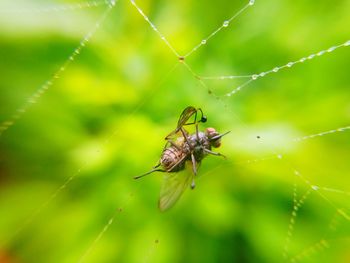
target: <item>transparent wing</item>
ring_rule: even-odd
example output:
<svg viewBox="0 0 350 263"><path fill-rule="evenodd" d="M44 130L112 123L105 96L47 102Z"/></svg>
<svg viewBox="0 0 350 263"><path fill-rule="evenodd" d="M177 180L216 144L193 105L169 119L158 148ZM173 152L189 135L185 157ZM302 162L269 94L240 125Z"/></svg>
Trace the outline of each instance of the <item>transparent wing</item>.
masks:
<svg viewBox="0 0 350 263"><path fill-rule="evenodd" d="M181 128L182 126L186 124L186 123L191 117L193 115L197 113L197 109L192 106L187 106L189 107L185 108L183 112L182 112L178 121L177 129Z"/></svg>
<svg viewBox="0 0 350 263"><path fill-rule="evenodd" d="M181 114L179 118L177 126L175 130L170 133L166 136L166 139L172 139L178 136L182 136L182 134L180 131L181 128L185 125L186 125L187 121L194 115L196 116L198 109L197 109L192 106L187 106Z"/></svg>
<svg viewBox="0 0 350 263"><path fill-rule="evenodd" d="M182 171L184 172L172 173L168 173L164 175L164 179L161 187L159 203L159 208L161 211L165 211L172 207L177 201L180 197L186 188L188 187L191 180L191 173L190 173L186 171Z"/></svg>

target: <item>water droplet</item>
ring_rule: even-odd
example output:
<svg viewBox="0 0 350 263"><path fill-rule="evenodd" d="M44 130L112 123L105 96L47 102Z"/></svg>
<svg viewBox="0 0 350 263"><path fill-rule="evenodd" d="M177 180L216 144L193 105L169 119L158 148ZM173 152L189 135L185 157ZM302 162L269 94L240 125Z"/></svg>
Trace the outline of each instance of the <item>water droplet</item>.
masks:
<svg viewBox="0 0 350 263"><path fill-rule="evenodd" d="M205 45L207 42L207 40L203 39L201 42L202 45Z"/></svg>
<svg viewBox="0 0 350 263"><path fill-rule="evenodd" d="M310 56L309 54L308 59L312 59L316 56L313 54L311 55Z"/></svg>
<svg viewBox="0 0 350 263"><path fill-rule="evenodd" d="M267 73L263 72L259 74L260 77L264 77L266 74Z"/></svg>
<svg viewBox="0 0 350 263"><path fill-rule="evenodd" d="M273 70L273 72L278 72L279 70L278 66L277 68L276 66Z"/></svg>
<svg viewBox="0 0 350 263"><path fill-rule="evenodd" d="M255 75L252 75L252 79L255 80L259 77L257 74L253 74Z"/></svg>
<svg viewBox="0 0 350 263"><path fill-rule="evenodd" d="M325 52L326 51L321 51L317 53L317 56L320 56L324 54Z"/></svg>
<svg viewBox="0 0 350 263"><path fill-rule="evenodd" d="M327 49L327 52L331 52L335 50L337 48L335 47L329 47L331 48Z"/></svg>
<svg viewBox="0 0 350 263"><path fill-rule="evenodd" d="M249 5L254 5L255 1L256 0L250 0L249 3Z"/></svg>
<svg viewBox="0 0 350 263"><path fill-rule="evenodd" d="M228 27L229 23L229 21L227 20L223 22L223 27Z"/></svg>
<svg viewBox="0 0 350 263"><path fill-rule="evenodd" d="M298 61L302 63L307 60L306 59L306 58L302 58Z"/></svg>
<svg viewBox="0 0 350 263"><path fill-rule="evenodd" d="M287 62L287 67L291 67L295 64L293 62L289 62L288 64Z"/></svg>
<svg viewBox="0 0 350 263"><path fill-rule="evenodd" d="M343 46L349 46L350 44L350 40L349 40L343 44L345 45Z"/></svg>
<svg viewBox="0 0 350 263"><path fill-rule="evenodd" d="M319 190L319 187L315 185L312 185L311 188L316 191Z"/></svg>

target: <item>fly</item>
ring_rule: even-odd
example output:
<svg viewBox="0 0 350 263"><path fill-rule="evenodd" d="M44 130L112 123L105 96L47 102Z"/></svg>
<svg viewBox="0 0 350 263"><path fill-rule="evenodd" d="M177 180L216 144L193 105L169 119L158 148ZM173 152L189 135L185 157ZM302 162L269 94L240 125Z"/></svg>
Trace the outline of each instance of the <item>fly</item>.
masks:
<svg viewBox="0 0 350 263"><path fill-rule="evenodd" d="M166 173L161 188L159 203L159 207L162 212L172 207L180 197L183 192L191 182L191 189L195 189L195 177L197 174L197 169L202 160L208 155L225 156L217 152L213 152L211 148L218 148L221 144L221 138L228 133L220 134L213 128L206 128L204 132L198 130L198 125L201 121L206 123L207 119L200 108L195 108L189 105L181 114L178 121L176 129L174 130L165 137L166 143L158 163L152 170L142 175L133 178L137 179L157 171ZM177 173L185 169L186 163L190 163L192 166L192 173ZM183 126L195 125L195 132L191 134Z"/></svg>

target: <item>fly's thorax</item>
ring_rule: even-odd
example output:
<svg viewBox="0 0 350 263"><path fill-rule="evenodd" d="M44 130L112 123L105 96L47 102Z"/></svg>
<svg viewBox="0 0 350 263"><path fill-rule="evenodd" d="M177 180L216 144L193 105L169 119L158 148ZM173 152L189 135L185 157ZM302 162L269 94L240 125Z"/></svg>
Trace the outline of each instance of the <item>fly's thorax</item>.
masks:
<svg viewBox="0 0 350 263"><path fill-rule="evenodd" d="M196 133L191 134L188 138L191 150L197 162L200 162L206 155L205 149L211 150L211 146L207 136L204 132L198 132L198 134Z"/></svg>

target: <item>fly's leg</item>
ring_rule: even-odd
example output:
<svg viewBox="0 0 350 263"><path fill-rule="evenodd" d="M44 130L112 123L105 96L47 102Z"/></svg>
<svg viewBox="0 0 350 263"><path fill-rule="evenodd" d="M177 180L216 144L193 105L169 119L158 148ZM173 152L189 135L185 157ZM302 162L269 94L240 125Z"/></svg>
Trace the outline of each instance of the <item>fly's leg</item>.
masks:
<svg viewBox="0 0 350 263"><path fill-rule="evenodd" d="M197 122L195 128L196 126L196 134L197 142L199 142L199 135L198 131L199 133L198 128L198 124Z"/></svg>
<svg viewBox="0 0 350 263"><path fill-rule="evenodd" d="M195 187L195 179L194 179L197 174L196 161L194 156L192 152L191 154L192 166L193 173L191 185L191 189L194 189Z"/></svg>
<svg viewBox="0 0 350 263"><path fill-rule="evenodd" d="M160 165L161 167L161 163L159 161L158 164L152 167L154 168L154 169L159 167Z"/></svg>
<svg viewBox="0 0 350 263"><path fill-rule="evenodd" d="M217 156L221 156L226 159L226 156L220 153L211 151L212 150L204 149L205 152L209 154Z"/></svg>
<svg viewBox="0 0 350 263"><path fill-rule="evenodd" d="M189 147L191 147L191 145L190 145L188 137L186 133L182 127L181 126L180 130L185 140Z"/></svg>
<svg viewBox="0 0 350 263"><path fill-rule="evenodd" d="M160 172L167 172L165 170L161 169L153 168L155 169L153 169L150 171L146 173L139 176L135 176L134 179L138 179L143 177L147 175L157 171Z"/></svg>

